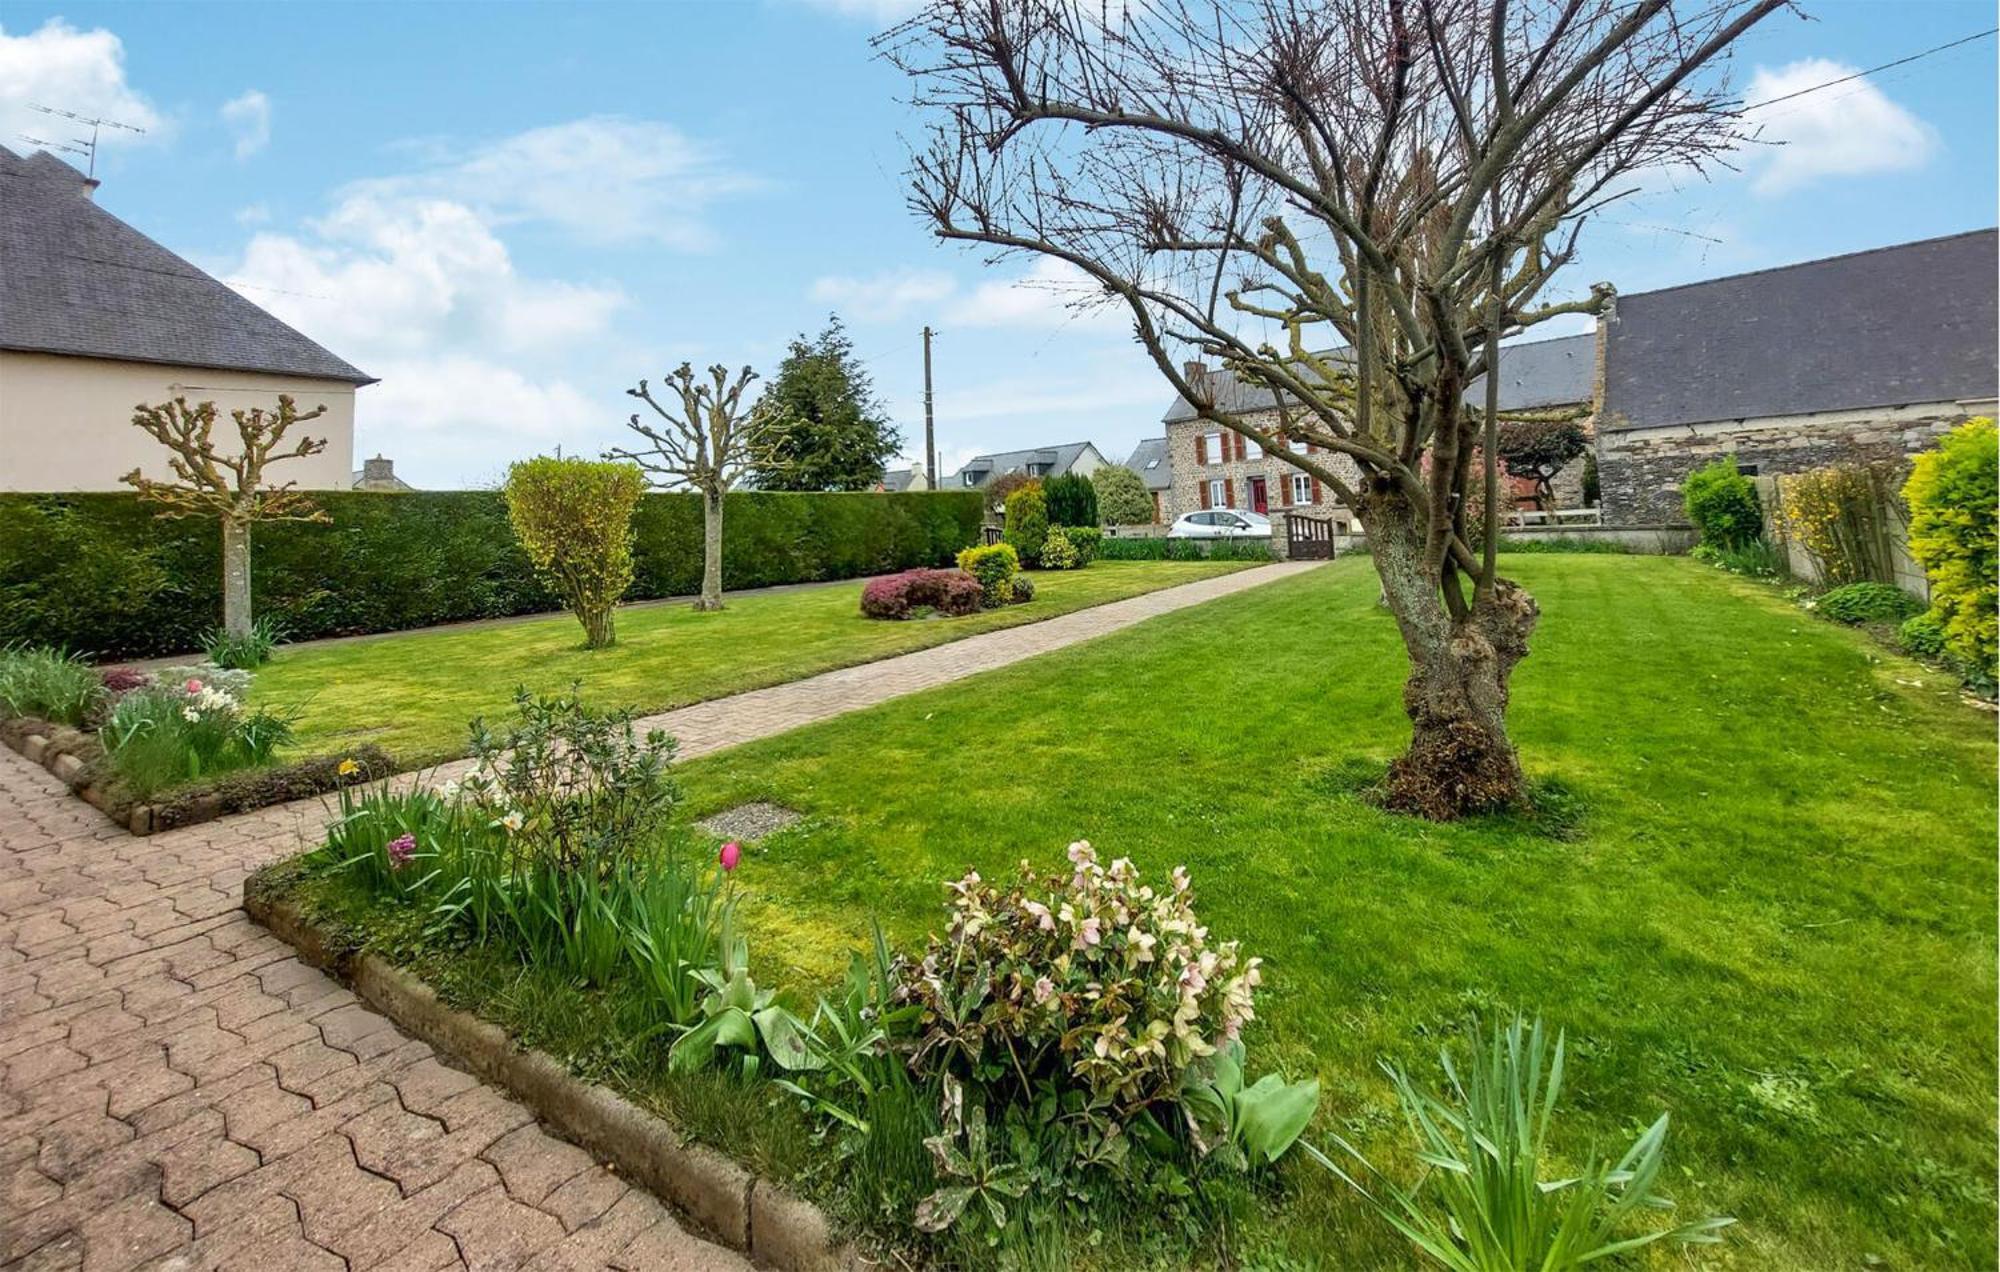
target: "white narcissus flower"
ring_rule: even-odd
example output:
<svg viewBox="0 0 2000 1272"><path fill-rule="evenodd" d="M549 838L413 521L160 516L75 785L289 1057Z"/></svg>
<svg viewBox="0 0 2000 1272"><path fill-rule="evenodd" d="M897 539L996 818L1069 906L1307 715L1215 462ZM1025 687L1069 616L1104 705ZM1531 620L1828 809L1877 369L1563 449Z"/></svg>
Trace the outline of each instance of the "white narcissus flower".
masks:
<svg viewBox="0 0 2000 1272"><path fill-rule="evenodd" d="M510 832L518 832L522 827L524 823L523 815L517 810L510 810L500 820L501 824Z"/></svg>
<svg viewBox="0 0 2000 1272"><path fill-rule="evenodd" d="M191 723L199 722L200 718L200 713L193 707L184 707L181 713L184 719Z"/></svg>

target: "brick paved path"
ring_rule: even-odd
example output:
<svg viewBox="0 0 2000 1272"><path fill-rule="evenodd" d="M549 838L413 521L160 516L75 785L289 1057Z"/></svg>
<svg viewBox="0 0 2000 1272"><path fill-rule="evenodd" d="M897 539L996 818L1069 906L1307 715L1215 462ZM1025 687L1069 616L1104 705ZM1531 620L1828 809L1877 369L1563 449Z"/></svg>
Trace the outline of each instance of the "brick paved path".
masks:
<svg viewBox="0 0 2000 1272"><path fill-rule="evenodd" d="M320 801L304 801L145 838L129 837L40 768L0 747L0 1264L8 1268L254 1268L261 1272L322 1268L748 1268L742 1257L694 1238L654 1198L538 1128L528 1110L450 1067L248 920L238 906L247 872L296 849L327 817ZM699 754L1009 663L1297 571L1283 565L1245 571L653 718L682 737L682 754Z"/></svg>

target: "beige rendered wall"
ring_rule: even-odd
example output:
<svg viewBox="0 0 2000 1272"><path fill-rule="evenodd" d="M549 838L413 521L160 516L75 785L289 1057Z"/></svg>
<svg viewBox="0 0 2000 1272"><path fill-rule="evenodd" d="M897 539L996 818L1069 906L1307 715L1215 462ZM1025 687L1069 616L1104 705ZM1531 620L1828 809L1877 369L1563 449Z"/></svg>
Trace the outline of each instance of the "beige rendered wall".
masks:
<svg viewBox="0 0 2000 1272"><path fill-rule="evenodd" d="M302 429L305 436L327 439L326 451L305 459L284 461L270 470L273 481L292 480L307 489L346 489L353 470L354 386L337 381L0 350L0 491L97 491L126 489L118 479L136 466L152 477L169 478L165 449L129 422L135 405L184 396L192 403L213 399L222 413L218 441L235 441L226 413L236 408L274 407L278 393L291 393L302 411L324 404L328 412Z"/></svg>

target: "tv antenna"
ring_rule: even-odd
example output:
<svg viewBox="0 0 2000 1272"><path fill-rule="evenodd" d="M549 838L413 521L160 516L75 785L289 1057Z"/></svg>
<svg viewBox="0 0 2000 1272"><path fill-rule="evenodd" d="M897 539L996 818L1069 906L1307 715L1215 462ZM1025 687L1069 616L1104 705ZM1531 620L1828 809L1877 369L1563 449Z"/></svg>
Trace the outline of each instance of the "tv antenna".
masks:
<svg viewBox="0 0 2000 1272"><path fill-rule="evenodd" d="M23 139L44 147L81 155L87 159L87 176L94 179L94 163L101 130L108 127L139 134L146 133L144 128L108 118L92 117L31 102L30 108L41 113L70 120L91 127L90 139L76 138L70 143L49 143L22 135Z"/></svg>

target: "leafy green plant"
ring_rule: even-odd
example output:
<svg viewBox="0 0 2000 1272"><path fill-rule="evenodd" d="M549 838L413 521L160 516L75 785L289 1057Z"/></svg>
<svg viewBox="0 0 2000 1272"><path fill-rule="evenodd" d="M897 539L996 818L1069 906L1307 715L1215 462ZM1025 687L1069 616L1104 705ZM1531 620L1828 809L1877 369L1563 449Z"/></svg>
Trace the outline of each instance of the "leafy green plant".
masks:
<svg viewBox="0 0 2000 1272"><path fill-rule="evenodd" d="M268 615L261 615L252 622L248 631L241 634L233 634L224 627L215 627L203 637L204 656L211 664L228 669L253 670L269 661L274 647L283 639L284 629L281 621Z"/></svg>
<svg viewBox="0 0 2000 1272"><path fill-rule="evenodd" d="M1559 1272L1661 1242L1714 1244L1733 1218L1710 1218L1632 1234L1629 1224L1642 1213L1672 1206L1656 1189L1664 1157L1669 1116L1662 1114L1615 1163L1591 1153L1579 1168L1552 1179L1549 1137L1564 1080L1565 1040L1559 1033L1551 1050L1540 1020L1529 1027L1518 1016L1505 1028L1471 1030L1471 1064L1462 1073L1448 1047L1439 1052L1447 1087L1442 1095L1422 1089L1400 1069L1385 1065L1427 1173L1407 1189L1377 1170L1344 1139L1334 1141L1375 1187L1371 1190L1330 1157L1309 1145L1306 1151L1352 1187L1427 1258L1455 1272Z"/></svg>
<svg viewBox="0 0 2000 1272"><path fill-rule="evenodd" d="M1045 537L1040 557L1040 563L1043 568L1055 570L1068 570L1077 568L1084 563L1064 527L1050 527Z"/></svg>
<svg viewBox="0 0 2000 1272"><path fill-rule="evenodd" d="M1898 587L1884 583L1860 582L1834 588L1818 597L1813 606L1815 612L1841 623L1852 625L1868 622L1899 623L1924 609L1922 604Z"/></svg>
<svg viewBox="0 0 2000 1272"><path fill-rule="evenodd" d="M212 668L163 670L153 683L119 696L99 733L111 767L135 795L145 799L170 786L269 763L278 749L290 742L299 708L245 707L243 700L249 681L245 673ZM181 675L193 669L202 675Z"/></svg>
<svg viewBox="0 0 2000 1272"><path fill-rule="evenodd" d="M1150 537L1105 537L1100 540L1098 558L1106 560L1177 560L1269 561L1273 557L1268 539L1209 540L1177 539Z"/></svg>
<svg viewBox="0 0 2000 1272"><path fill-rule="evenodd" d="M1072 473L1045 478L1042 488L1046 512L1051 527L1097 527L1100 523L1096 488L1088 477Z"/></svg>
<svg viewBox="0 0 2000 1272"><path fill-rule="evenodd" d="M1971 420L1945 436L1936 449L1917 456L1903 494L1911 512L1908 530L1910 553L1923 568L1930 583L1931 612L1942 629L1947 650L1988 685L2000 674L2000 588L1996 588L1996 571L2000 571L2000 433L1990 417Z"/></svg>
<svg viewBox="0 0 2000 1272"><path fill-rule="evenodd" d="M1079 566L1086 566L1096 559L1104 537L1101 528L1094 526L1078 526L1066 529L1066 534L1076 552Z"/></svg>
<svg viewBox="0 0 2000 1272"><path fill-rule="evenodd" d="M1939 658L1946 651L1946 635L1943 625L1933 613L1927 611L1910 616L1901 623L1898 630L1898 645L1912 655L1925 658Z"/></svg>
<svg viewBox="0 0 2000 1272"><path fill-rule="evenodd" d="M913 1221L920 1231L940 1232L954 1225L974 1201L980 1203L995 1230L1006 1227L1008 1205L1028 1192L1031 1181L1026 1171L1008 1155L989 1145L986 1111L976 1098L968 1101L958 1080L948 1077L944 1080L946 1117L945 1129L924 1142L936 1159L938 1172L948 1182L917 1205Z"/></svg>
<svg viewBox="0 0 2000 1272"><path fill-rule="evenodd" d="M1152 497L1140 475L1122 465L1111 464L1100 467L1091 474L1091 480L1096 489L1101 523L1114 526L1151 524L1155 519L1155 509Z"/></svg>
<svg viewBox="0 0 2000 1272"><path fill-rule="evenodd" d="M614 609L633 579L631 518L644 490L644 475L633 463L595 462L574 458L540 457L511 465L504 488L511 524L530 560L549 587L559 595L584 628L586 648L602 648L615 643Z"/></svg>
<svg viewBox="0 0 2000 1272"><path fill-rule="evenodd" d="M0 711L8 715L35 716L58 724L81 725L87 722L109 697L98 672L79 656L55 648L15 645L0 650Z"/></svg>
<svg viewBox="0 0 2000 1272"><path fill-rule="evenodd" d="M1690 552L1690 556L1732 573L1754 578L1781 578L1787 573L1788 565L1784 552L1766 539L1760 537L1735 547L1720 547L1707 542L1698 543Z"/></svg>
<svg viewBox="0 0 2000 1272"><path fill-rule="evenodd" d="M776 1001L776 990L758 988L747 969L747 944L741 936L725 931L721 944L721 966L699 969L693 974L709 989L699 1005L703 1019L675 1042L669 1054L669 1067L679 1073L710 1067L724 1049L740 1050L746 1073L756 1073L761 1049L785 1070L809 1070L823 1067L825 1060L808 1046L802 1022L788 1009Z"/></svg>
<svg viewBox="0 0 2000 1272"><path fill-rule="evenodd" d="M1302 1134L1317 1108L1321 1088L1316 1078L1291 1082L1272 1072L1245 1086L1244 1050L1240 1041L1231 1038L1190 1072L1182 1090L1181 1104L1198 1147L1207 1152L1225 1151L1239 1168L1273 1163L1283 1156Z"/></svg>
<svg viewBox="0 0 2000 1272"><path fill-rule="evenodd" d="M957 554L956 563L959 569L971 574L981 583L987 605L1003 605L1012 602L1014 589L1020 569L1020 557L1012 544L1003 543L965 548Z"/></svg>
<svg viewBox="0 0 2000 1272"><path fill-rule="evenodd" d="M1008 494L1005 503L1004 541L1015 549L1022 564L1030 566L1038 565L1049 528L1049 522L1043 493L1040 485L1025 485Z"/></svg>
<svg viewBox="0 0 2000 1272"><path fill-rule="evenodd" d="M1720 549L1741 549L1756 540L1763 534L1764 522L1762 508L1753 483L1738 470L1734 456L1726 456L1689 473L1682 485L1684 507L1690 522L1697 528L1701 543Z"/></svg>

